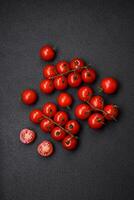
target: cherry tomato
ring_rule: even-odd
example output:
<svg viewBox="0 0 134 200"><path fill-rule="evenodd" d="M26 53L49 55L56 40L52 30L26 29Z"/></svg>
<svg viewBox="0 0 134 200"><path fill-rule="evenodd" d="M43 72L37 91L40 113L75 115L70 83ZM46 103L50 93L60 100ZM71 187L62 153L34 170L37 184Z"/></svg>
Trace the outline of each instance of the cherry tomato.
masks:
<svg viewBox="0 0 134 200"><path fill-rule="evenodd" d="M55 125L53 124L51 120L47 119L44 118L41 122L40 125L40 129L41 127L42 131L47 132L45 133L51 132Z"/></svg>
<svg viewBox="0 0 134 200"><path fill-rule="evenodd" d="M88 68L87 69L83 69L82 72L82 80L86 83L93 83L96 79L96 71L94 69Z"/></svg>
<svg viewBox="0 0 134 200"><path fill-rule="evenodd" d="M48 79L55 76L57 74L56 67L53 65L46 65L43 69L43 76Z"/></svg>
<svg viewBox="0 0 134 200"><path fill-rule="evenodd" d="M75 58L71 60L70 64L70 68L73 70L79 69L78 70L77 72L80 72L82 70L79 68L84 67L85 63L82 59L78 58Z"/></svg>
<svg viewBox="0 0 134 200"><path fill-rule="evenodd" d="M75 111L75 116L79 119L84 120L88 118L90 116L92 109L89 105L85 104L80 104L76 106Z"/></svg>
<svg viewBox="0 0 134 200"><path fill-rule="evenodd" d="M79 88L78 92L78 96L81 101L89 101L91 99L93 92L93 91L90 87L86 86L83 86Z"/></svg>
<svg viewBox="0 0 134 200"><path fill-rule="evenodd" d="M45 103L42 108L42 113L43 111L44 115L51 118L52 117L54 117L57 111L57 107L54 103L48 102L49 103Z"/></svg>
<svg viewBox="0 0 134 200"><path fill-rule="evenodd" d="M68 120L68 116L66 112L62 111L58 111L55 115L54 117L54 121L61 126L64 126L66 124Z"/></svg>
<svg viewBox="0 0 134 200"><path fill-rule="evenodd" d="M29 117L32 122L36 124L39 124L41 121L43 117L43 115L42 111L38 109L35 109L31 111Z"/></svg>
<svg viewBox="0 0 134 200"><path fill-rule="evenodd" d="M44 45L40 50L39 55L40 53L40 58L46 61L50 61L54 59L55 55L55 52L52 46L50 45Z"/></svg>
<svg viewBox="0 0 134 200"><path fill-rule="evenodd" d="M73 99L72 101L72 96L68 93L60 93L57 99L58 104L62 107L69 107L72 103Z"/></svg>
<svg viewBox="0 0 134 200"><path fill-rule="evenodd" d="M100 86L100 87L104 93L108 94L112 94L116 92L118 88L118 83L116 79L109 77L102 79Z"/></svg>
<svg viewBox="0 0 134 200"><path fill-rule="evenodd" d="M104 124L104 116L102 114L98 113L94 113L89 117L88 122L88 124L90 128L96 129L100 129Z"/></svg>
<svg viewBox="0 0 134 200"><path fill-rule="evenodd" d="M78 141L77 139L69 135L67 136L63 139L62 144L63 148L64 148L68 150L73 150L77 147Z"/></svg>
<svg viewBox="0 0 134 200"><path fill-rule="evenodd" d="M43 141L38 145L37 150L38 154L43 157L47 157L53 154L54 149L52 143L50 142L51 141L45 140Z"/></svg>
<svg viewBox="0 0 134 200"><path fill-rule="evenodd" d="M119 111L117 106L112 104L108 104L110 105L106 105L104 108L105 116L106 119L112 121L110 120L115 120L119 114Z"/></svg>
<svg viewBox="0 0 134 200"><path fill-rule="evenodd" d="M70 69L70 64L68 62L64 61L59 61L56 66L57 70L59 74L67 73Z"/></svg>
<svg viewBox="0 0 134 200"><path fill-rule="evenodd" d="M68 77L68 83L70 86L71 87L77 87L81 84L82 80L81 75L80 74L76 72L73 72L69 74Z"/></svg>
<svg viewBox="0 0 134 200"><path fill-rule="evenodd" d="M20 133L20 141L25 144L29 144L33 142L34 141L36 136L35 132L29 129L25 128L26 129L22 129Z"/></svg>
<svg viewBox="0 0 134 200"><path fill-rule="evenodd" d="M53 92L55 88L53 82L53 80L45 79L41 81L40 84L40 90L44 93L49 94Z"/></svg>
<svg viewBox="0 0 134 200"><path fill-rule="evenodd" d="M57 76L54 80L54 85L57 90L65 90L66 89L68 85L67 78L64 76Z"/></svg>
<svg viewBox="0 0 134 200"><path fill-rule="evenodd" d="M64 130L63 130L59 127L55 127L51 132L51 136L54 140L59 141L63 140L65 138L66 134Z"/></svg>
<svg viewBox="0 0 134 200"><path fill-rule="evenodd" d="M30 89L27 89L23 91L21 95L22 102L27 105L30 105L35 103L37 99L37 94L34 90Z"/></svg>
<svg viewBox="0 0 134 200"><path fill-rule="evenodd" d="M80 128L80 127L79 123L75 120L71 120L67 122L65 126L65 129L71 133L72 134L77 134L79 132Z"/></svg>
<svg viewBox="0 0 134 200"><path fill-rule="evenodd" d="M104 106L104 101L103 97L102 97L98 95L94 96L93 96L90 101L90 103L92 106L91 107L95 108L93 109L98 109L102 110Z"/></svg>

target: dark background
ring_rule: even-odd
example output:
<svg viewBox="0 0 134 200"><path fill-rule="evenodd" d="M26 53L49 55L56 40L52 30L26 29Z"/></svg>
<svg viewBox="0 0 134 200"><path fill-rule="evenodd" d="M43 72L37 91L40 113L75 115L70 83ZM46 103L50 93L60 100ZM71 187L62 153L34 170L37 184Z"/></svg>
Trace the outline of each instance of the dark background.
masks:
<svg viewBox="0 0 134 200"><path fill-rule="evenodd" d="M65 200L134 200L134 127L133 105L134 99L134 5L133 1L74 1L53 1L49 0L35 1L28 1L0 1L0 108L0 177L0 200L54 200L56 199ZM29 120L28 115L31 110L36 107L40 107L44 102L51 101L56 102L57 92L49 96L41 94L39 90L39 83L42 78L42 66L47 63L40 61L38 54L39 48L45 43L50 43L56 47L58 54L55 63L61 59L69 60L75 56L83 57L87 63L92 63L98 72L99 76L98 80L93 87L97 86L101 78L107 76L115 76L120 81L120 88L118 94L109 97L105 96L106 102L111 102L116 103L120 106L121 112L121 116L117 123L110 123L102 130L97 132L88 128L87 122L82 122L82 129L80 133L80 144L78 149L73 152L68 152L62 149L59 143L55 143L55 154L51 157L47 159L42 159L37 155L36 150L37 144L44 139L50 139L49 135L42 133L38 126L33 125ZM40 96L37 105L30 107L23 105L20 100L20 92L26 88L35 88ZM23 127L28 127L33 129L37 132L38 136L35 142L31 145L24 145L19 142L19 132ZM77 98L76 93L76 89L67 90L74 95L76 104L80 102ZM74 116L71 112L70 113L72 119Z"/></svg>

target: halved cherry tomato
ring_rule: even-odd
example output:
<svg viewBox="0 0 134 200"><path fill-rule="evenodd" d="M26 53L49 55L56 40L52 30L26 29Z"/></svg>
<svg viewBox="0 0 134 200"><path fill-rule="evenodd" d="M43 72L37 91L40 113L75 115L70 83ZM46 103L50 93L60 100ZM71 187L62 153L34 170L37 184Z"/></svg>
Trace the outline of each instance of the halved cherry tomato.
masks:
<svg viewBox="0 0 134 200"><path fill-rule="evenodd" d="M53 154L54 149L52 143L50 142L51 141L45 140L43 141L38 145L37 150L38 154L43 157L47 157Z"/></svg>
<svg viewBox="0 0 134 200"><path fill-rule="evenodd" d="M35 139L36 135L34 131L26 128L24 129L22 129L20 133L20 141L25 144L29 144L33 142Z"/></svg>

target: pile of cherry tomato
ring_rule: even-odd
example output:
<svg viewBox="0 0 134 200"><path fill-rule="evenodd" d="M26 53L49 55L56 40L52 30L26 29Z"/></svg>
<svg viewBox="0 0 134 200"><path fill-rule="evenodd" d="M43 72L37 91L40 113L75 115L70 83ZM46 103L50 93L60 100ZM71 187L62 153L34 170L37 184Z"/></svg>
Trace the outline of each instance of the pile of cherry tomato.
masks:
<svg viewBox="0 0 134 200"><path fill-rule="evenodd" d="M65 92L66 88L69 87L75 88L78 87L77 95L81 103L76 106L74 111L75 115L78 120L87 120L89 127L93 129L99 129L103 127L106 123L106 121L116 121L119 114L119 110L117 105L113 104L105 104L104 99L101 95L95 95L93 90L91 86L95 81L97 76L96 72L91 66L87 66L84 60L80 58L74 58L69 62L64 60L60 61L55 65L51 64L47 64L43 69L43 75L44 79L40 82L39 86L42 93L49 94L56 90L62 91L57 98L57 104L62 108L69 108L72 104L74 100L71 94ZM46 133L50 133L51 138L56 141L60 141L63 147L68 150L72 150L76 148L78 144L78 137L77 135L80 130L80 126L79 122L75 119L70 119L66 111L58 110L57 105L51 102L48 102L43 105L41 109L35 109L30 112L29 119L34 123L39 125L42 131ZM117 92L118 86L118 82L115 78L111 77L107 77L102 79L99 86L99 90L104 93L109 95ZM50 156L54 151L53 145L49 140L44 140L38 145L37 149L38 155L45 157ZM38 96L36 91L32 89L27 89L22 92L21 97L23 103L27 105L32 105L38 100ZM45 61L52 61L55 57L56 53L54 49L51 45L44 45L40 50L39 54L41 59ZM20 135L20 141L25 144L29 144L34 141L36 137L36 133L32 130L26 128L21 130ZM83 81L85 84L84 86L80 86Z"/></svg>

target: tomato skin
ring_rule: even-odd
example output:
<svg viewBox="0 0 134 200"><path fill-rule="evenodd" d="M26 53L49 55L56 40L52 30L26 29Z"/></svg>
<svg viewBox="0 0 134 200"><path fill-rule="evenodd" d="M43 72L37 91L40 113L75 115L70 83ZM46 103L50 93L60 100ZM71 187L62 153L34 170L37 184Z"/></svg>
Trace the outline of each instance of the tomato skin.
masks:
<svg viewBox="0 0 134 200"><path fill-rule="evenodd" d="M66 89L68 85L67 78L64 76L57 76L54 80L54 85L57 90L65 90Z"/></svg>
<svg viewBox="0 0 134 200"><path fill-rule="evenodd" d="M106 119L110 121L117 118L119 114L119 110L117 106L112 104L108 104L110 105L106 105L104 108L104 112L107 114L104 115Z"/></svg>
<svg viewBox="0 0 134 200"><path fill-rule="evenodd" d="M20 141L24 144L28 144L32 143L35 139L36 135L34 131L26 128L24 130L23 128L20 132Z"/></svg>
<svg viewBox="0 0 134 200"><path fill-rule="evenodd" d="M96 78L96 71L94 69L88 68L87 69L83 69L82 72L82 80L86 83L91 83L95 82Z"/></svg>
<svg viewBox="0 0 134 200"><path fill-rule="evenodd" d="M39 54L41 59L46 60L44 61L49 61L53 60L55 56L55 52L52 46L50 45L44 45L40 50Z"/></svg>
<svg viewBox="0 0 134 200"><path fill-rule="evenodd" d="M52 123L53 122L48 119L45 119L45 118L41 121L40 126L40 127L42 131L47 133L52 131L52 129L56 126Z"/></svg>
<svg viewBox="0 0 134 200"><path fill-rule="evenodd" d="M54 120L58 125L63 126L67 123L68 119L68 114L66 112L62 111L59 111L55 114L54 119Z"/></svg>
<svg viewBox="0 0 134 200"><path fill-rule="evenodd" d="M57 72L60 74L67 73L70 69L70 64L68 62L64 61L59 61L56 66Z"/></svg>
<svg viewBox="0 0 134 200"><path fill-rule="evenodd" d="M90 116L92 109L89 105L85 104L80 104L76 106L75 109L75 116L79 119L84 120L88 118Z"/></svg>
<svg viewBox="0 0 134 200"><path fill-rule="evenodd" d="M55 88L53 82L53 80L45 79L41 81L40 84L40 88L41 92L46 93L44 94L49 94L53 92Z"/></svg>
<svg viewBox="0 0 134 200"><path fill-rule="evenodd" d="M59 141L63 140L64 139L66 135L65 131L64 131L59 127L56 126L51 132L51 136L54 140Z"/></svg>
<svg viewBox="0 0 134 200"><path fill-rule="evenodd" d="M21 95L21 99L23 103L27 105L31 105L35 103L37 99L37 94L34 90L30 89L27 89L23 91Z"/></svg>
<svg viewBox="0 0 134 200"><path fill-rule="evenodd" d="M69 86L74 88L79 86L81 84L82 80L81 75L79 73L75 72L76 73L73 72L69 74L68 77L68 82Z"/></svg>
<svg viewBox="0 0 134 200"><path fill-rule="evenodd" d="M102 128L102 127L104 124L104 116L102 114L98 113L94 113L91 115L90 116L88 120L88 124L90 128L94 129L98 129Z"/></svg>
<svg viewBox="0 0 134 200"><path fill-rule="evenodd" d="M100 84L100 87L104 93L108 94L112 94L116 92L118 88L118 84L117 80L111 77L109 77L102 79L102 80Z"/></svg>
<svg viewBox="0 0 134 200"><path fill-rule="evenodd" d="M54 149L53 146L51 142L47 140L42 141L38 146L37 149L38 154L43 157L48 157L53 154Z"/></svg>
<svg viewBox="0 0 134 200"><path fill-rule="evenodd" d="M39 124L40 123L42 118L43 118L43 114L42 111L38 109L35 109L31 111L29 117L32 122L36 124Z"/></svg>
<svg viewBox="0 0 134 200"><path fill-rule="evenodd" d="M67 150L73 150L77 147L78 141L77 139L69 135L67 136L63 139L62 144L63 148Z"/></svg>
<svg viewBox="0 0 134 200"><path fill-rule="evenodd" d="M57 107L54 103L50 102L48 102L44 104L42 108L42 111L44 115L51 118L54 117L57 111Z"/></svg>
<svg viewBox="0 0 134 200"><path fill-rule="evenodd" d="M78 96L81 101L89 101L91 98L93 94L93 90L89 87L87 86L83 86L79 88L78 92Z"/></svg>
<svg viewBox="0 0 134 200"><path fill-rule="evenodd" d="M47 79L48 79L56 75L57 74L56 67L53 65L46 65L43 69L43 76Z"/></svg>
<svg viewBox="0 0 134 200"><path fill-rule="evenodd" d="M100 96L100 95L96 95L92 97L90 101L90 103L93 107L94 109L98 109L103 110L104 105L104 101L103 97Z"/></svg>
<svg viewBox="0 0 134 200"><path fill-rule="evenodd" d="M76 134L79 132L80 128L80 127L79 123L75 120L70 120L66 123L65 128L66 130L70 132L70 133L75 135Z"/></svg>
<svg viewBox="0 0 134 200"><path fill-rule="evenodd" d="M72 96L68 93L60 93L57 99L58 104L62 107L69 107L72 103L73 101Z"/></svg>
<svg viewBox="0 0 134 200"><path fill-rule="evenodd" d="M76 71L79 72L82 70L79 68L84 67L85 63L82 59L78 58L73 58L70 63L70 68L73 70L79 69Z"/></svg>

